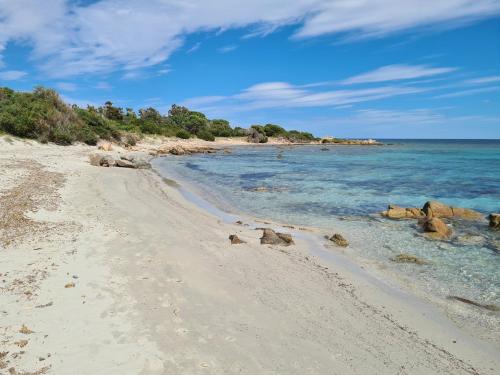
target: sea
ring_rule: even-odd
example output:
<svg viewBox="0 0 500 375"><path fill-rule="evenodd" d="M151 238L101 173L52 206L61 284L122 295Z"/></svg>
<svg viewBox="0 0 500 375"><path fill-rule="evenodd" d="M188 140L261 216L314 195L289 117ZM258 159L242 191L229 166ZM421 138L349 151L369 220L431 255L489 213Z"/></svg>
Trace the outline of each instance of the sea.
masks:
<svg viewBox="0 0 500 375"><path fill-rule="evenodd" d="M500 305L500 231L490 229L486 218L489 213L500 212L500 140L392 140L381 140L382 146L348 146L344 145L256 146L232 147L229 152L157 158L153 166L166 177L185 182L210 202L222 210L290 224L317 227L328 233L340 232L351 242L347 252L401 275L425 290L441 297L456 295L484 304ZM450 241L434 241L422 236L420 225L414 220L398 221L382 218L380 214L390 203L405 207L422 207L428 200L438 200L449 205L474 209L484 214L486 219L477 222L455 221L451 223L454 234ZM393 263L390 258L401 253L413 254L429 263L425 265Z"/></svg>

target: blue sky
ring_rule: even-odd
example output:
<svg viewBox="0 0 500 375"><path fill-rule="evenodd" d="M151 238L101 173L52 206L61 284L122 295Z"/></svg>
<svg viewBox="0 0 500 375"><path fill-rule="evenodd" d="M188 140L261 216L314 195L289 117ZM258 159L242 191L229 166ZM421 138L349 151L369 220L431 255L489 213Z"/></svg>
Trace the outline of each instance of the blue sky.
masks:
<svg viewBox="0 0 500 375"><path fill-rule="evenodd" d="M117 105L136 109L152 106L165 113L173 102L204 112L211 118L226 118L234 125L246 126L256 123L278 123L285 127L307 130L319 135L346 137L405 138L500 138L500 0L294 0L255 0L251 2L223 0L107 0L85 1L48 0L0 0L0 85L27 91L39 84L57 89L66 101L80 105L99 105L109 99Z"/></svg>

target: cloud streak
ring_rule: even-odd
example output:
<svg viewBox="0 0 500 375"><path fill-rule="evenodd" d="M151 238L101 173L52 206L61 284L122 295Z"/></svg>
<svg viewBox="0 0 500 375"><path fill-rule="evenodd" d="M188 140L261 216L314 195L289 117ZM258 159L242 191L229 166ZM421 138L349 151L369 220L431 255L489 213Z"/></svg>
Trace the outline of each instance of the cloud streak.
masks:
<svg viewBox="0 0 500 375"><path fill-rule="evenodd" d="M44 73L52 77L65 77L82 74L100 74L123 70L126 77L132 75L131 71L138 70L164 63L184 42L186 36L197 32L218 31L239 28L255 29L247 35L264 36L286 25L293 25L297 28L293 35L295 39L310 38L328 34L350 35L359 38L383 36L419 27L449 26L495 16L500 13L500 2L489 0L407 0L403 3L398 0L347 1L341 0L258 0L234 3L228 0L194 0L176 1L154 0L147 1L133 0L101 0L86 4L79 2L73 3L68 0L0 0L0 52L10 42L19 42L32 46L32 56Z"/></svg>

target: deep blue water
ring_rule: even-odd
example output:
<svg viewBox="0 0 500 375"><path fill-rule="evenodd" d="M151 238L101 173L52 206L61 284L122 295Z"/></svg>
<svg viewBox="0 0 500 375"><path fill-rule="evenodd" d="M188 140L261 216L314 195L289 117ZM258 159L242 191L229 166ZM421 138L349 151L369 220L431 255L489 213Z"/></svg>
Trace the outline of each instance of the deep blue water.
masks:
<svg viewBox="0 0 500 375"><path fill-rule="evenodd" d="M310 225L343 231L351 238L352 247L362 256L381 262L400 252L410 252L431 261L433 265L418 268L388 263L388 267L400 267L408 274L413 274L427 287L443 294L458 292L482 301L499 303L500 279L500 255L495 249L500 243L499 234L487 229L487 223L467 224L456 224L454 241L448 243L429 241L419 236L416 223L382 220L376 214L385 209L389 203L420 207L428 200L435 199L451 205L476 209L486 214L500 211L500 140L385 140L386 146L291 146L237 147L229 154L224 153L159 159L155 162L159 170L190 181L224 209L239 210L258 216L296 224ZM268 188L267 192L255 191L256 188Z"/></svg>

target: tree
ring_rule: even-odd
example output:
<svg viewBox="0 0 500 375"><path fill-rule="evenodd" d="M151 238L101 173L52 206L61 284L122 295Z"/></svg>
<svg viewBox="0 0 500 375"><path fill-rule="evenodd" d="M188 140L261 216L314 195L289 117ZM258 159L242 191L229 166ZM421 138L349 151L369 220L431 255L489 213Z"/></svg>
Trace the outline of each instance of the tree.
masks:
<svg viewBox="0 0 500 375"><path fill-rule="evenodd" d="M105 104L103 111L105 117L111 120L121 121L123 118L123 113L122 108L116 107L114 107L112 102L108 100Z"/></svg>
<svg viewBox="0 0 500 375"><path fill-rule="evenodd" d="M266 135L266 136L273 137L281 135L286 135L287 131L285 129L278 125L270 124L266 124L264 127L264 131Z"/></svg>
<svg viewBox="0 0 500 375"><path fill-rule="evenodd" d="M233 130L230 125L228 121L223 119L215 119L210 121L209 125L209 129L211 133L215 136L224 137L228 137L232 136L233 132Z"/></svg>

